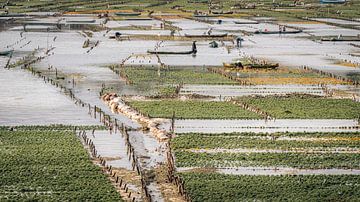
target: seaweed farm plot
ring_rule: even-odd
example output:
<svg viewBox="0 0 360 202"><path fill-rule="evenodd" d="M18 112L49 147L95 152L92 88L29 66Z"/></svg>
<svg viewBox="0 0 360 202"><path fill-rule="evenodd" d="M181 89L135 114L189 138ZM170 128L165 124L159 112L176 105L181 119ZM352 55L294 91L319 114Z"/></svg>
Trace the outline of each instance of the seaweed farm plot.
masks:
<svg viewBox="0 0 360 202"><path fill-rule="evenodd" d="M129 66L119 67L113 66L111 67L114 71L119 72L120 76L126 80L130 84L134 86L141 91L147 91L151 90L155 91L155 94L162 95L176 95L176 86L180 87L184 84L209 84L224 85L229 84L233 85L237 84L237 82L213 73L209 72L207 69L199 67L155 67L147 66L143 67L135 66Z"/></svg>
<svg viewBox="0 0 360 202"><path fill-rule="evenodd" d="M141 113L146 114L150 117L155 118L172 118L175 113L175 118L184 119L257 119L261 118L258 114L245 110L234 104L227 102L201 101L196 101L190 100L186 101L172 100L158 100L154 101L130 101L129 104L134 108L141 112Z"/></svg>
<svg viewBox="0 0 360 202"><path fill-rule="evenodd" d="M161 84L182 84L180 83L187 84L236 84L237 82L231 80L223 77L219 75L214 74L208 71L207 69L199 67L196 68L192 67L167 67L163 68L159 67L158 68L150 67L125 67L121 70L131 82L131 83L136 84L144 83L153 82Z"/></svg>
<svg viewBox="0 0 360 202"><path fill-rule="evenodd" d="M1 170L0 178L1 182L0 189L0 200L10 200L21 201L26 200L55 201L59 200L78 201L94 200L121 201L120 195L119 195L98 166L93 165L89 158L88 153L83 147L73 130L61 130L57 131L43 130L22 130L12 131L0 129L0 150L1 148L0 159Z"/></svg>
<svg viewBox="0 0 360 202"><path fill-rule="evenodd" d="M181 173L180 175L185 182L185 187L191 197L192 201L230 201L269 200L280 201L284 200L299 201L316 201L320 200L329 201L335 200L356 201L360 195L358 187L359 175L345 175L329 176L325 175L309 176L293 176L289 175L281 176L237 176L214 173L208 173Z"/></svg>
<svg viewBox="0 0 360 202"><path fill-rule="evenodd" d="M307 95L291 95L287 96L272 96L242 97L234 99L239 102L244 103L253 107L257 108L270 114L274 117L280 119L358 119L360 115L360 103L350 99L336 99L319 97Z"/></svg>
<svg viewBox="0 0 360 202"><path fill-rule="evenodd" d="M359 158L359 133L328 133L324 132L310 133L250 133L201 134L197 133L179 134L172 140L171 146L174 151L177 174L184 180L185 188L193 201L217 201L218 196L227 201L250 200L278 200L289 199L303 201L303 194L306 193L307 200L334 200L340 197L349 200L356 199L358 194L357 181L360 175ZM341 192L333 195L326 192L333 189Z"/></svg>

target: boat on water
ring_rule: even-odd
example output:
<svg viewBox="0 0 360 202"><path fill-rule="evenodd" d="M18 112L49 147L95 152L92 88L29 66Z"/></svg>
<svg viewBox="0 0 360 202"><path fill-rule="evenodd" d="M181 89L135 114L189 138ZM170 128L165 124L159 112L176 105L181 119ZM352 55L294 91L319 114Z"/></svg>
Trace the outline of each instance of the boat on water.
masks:
<svg viewBox="0 0 360 202"><path fill-rule="evenodd" d="M197 53L196 41L194 41L192 45L192 50L188 51L163 51L151 50L146 51L151 54L165 54L178 55L195 54Z"/></svg>
<svg viewBox="0 0 360 202"><path fill-rule="evenodd" d="M185 37L192 38L220 38L228 36L228 33L224 33L226 34L214 34L208 35L210 34L193 35L189 34L185 34Z"/></svg>
<svg viewBox="0 0 360 202"><path fill-rule="evenodd" d="M259 24L259 22L255 21L234 21L235 24Z"/></svg>
<svg viewBox="0 0 360 202"><path fill-rule="evenodd" d="M360 53L350 53L349 55L353 56L354 57L360 57Z"/></svg>
<svg viewBox="0 0 360 202"><path fill-rule="evenodd" d="M139 12L118 12L114 14L117 16L138 16L142 14Z"/></svg>
<svg viewBox="0 0 360 202"><path fill-rule="evenodd" d="M255 34L294 34L301 33L302 31L302 30L286 31L262 31L258 30L253 33Z"/></svg>
<svg viewBox="0 0 360 202"><path fill-rule="evenodd" d="M341 4L346 3L346 0L320 0L320 3L325 4Z"/></svg>
<svg viewBox="0 0 360 202"><path fill-rule="evenodd" d="M218 17L221 15L217 15L205 14L194 14L193 17L198 18L203 18L214 17Z"/></svg>
<svg viewBox="0 0 360 202"><path fill-rule="evenodd" d="M8 56L12 55L14 51L12 50L7 50L5 51L0 51L0 56Z"/></svg>
<svg viewBox="0 0 360 202"><path fill-rule="evenodd" d="M76 20L66 20L66 23L94 23L97 21L94 19L88 19L90 20L86 19L82 20L78 19Z"/></svg>

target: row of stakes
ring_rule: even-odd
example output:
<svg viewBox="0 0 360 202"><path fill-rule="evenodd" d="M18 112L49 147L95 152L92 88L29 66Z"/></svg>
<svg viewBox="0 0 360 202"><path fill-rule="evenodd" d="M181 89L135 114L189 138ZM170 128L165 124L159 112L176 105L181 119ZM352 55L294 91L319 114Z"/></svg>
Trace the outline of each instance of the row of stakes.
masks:
<svg viewBox="0 0 360 202"><path fill-rule="evenodd" d="M321 70L315 69L308 66L303 66L303 69L306 70L319 74L331 77L332 78L340 80L346 82L350 83L356 86L359 85L360 85L360 82L359 81L355 81L351 79L336 75L332 73L323 71Z"/></svg>
<svg viewBox="0 0 360 202"><path fill-rule="evenodd" d="M110 115L107 114L95 105L93 107L88 103L83 102L83 101L75 96L72 90L60 84L59 82L52 79L41 74L41 72L36 71L28 65L23 68L30 70L32 74L37 76L43 78L45 83L49 83L59 88L73 100L76 102L74 103L83 107L88 106L88 110L89 114L96 119L99 117L100 122L104 124L105 126L109 128L110 134L114 133L123 131L122 135L125 136L125 140L127 147L127 152L129 156L129 160L133 159L132 160L132 164L133 170L137 169L136 170L141 177L142 184L142 188L144 192L146 200L151 202L151 197L148 190L146 186L146 181L143 176L137 159L134 152L134 147L131 145L127 131L129 128L122 123L119 123L117 119L112 120ZM91 149L91 153L97 154L97 150ZM75 85L74 80L73 81L73 85Z"/></svg>
<svg viewBox="0 0 360 202"><path fill-rule="evenodd" d="M133 202L137 199L133 196L132 198L132 193L133 192L129 191L128 184L120 177L115 172L114 173L111 164L109 167L105 159L99 155L97 155L97 151L93 142L90 138L88 138L85 131L81 131L78 133L78 137L81 137L84 143L84 144L88 146L92 157L99 160L102 167L104 171L108 173L110 177L114 180L116 185L120 187L127 195L127 198Z"/></svg>
<svg viewBox="0 0 360 202"><path fill-rule="evenodd" d="M184 181L178 176L175 175L175 165L173 155L171 151L170 145L169 141L166 146L167 146L167 150L166 154L167 160L167 173L168 171L167 177L169 181L169 182L173 183L177 186L178 190L178 193L187 201L191 201L190 197L187 193L185 189ZM128 148L129 159L130 161L130 157L132 150L133 152L132 146L129 140L129 136L126 130L121 134L124 134L125 138L125 143ZM171 130L172 134L174 132L175 112L173 112L173 114L171 124ZM135 162L136 167L138 164L136 163L136 159L133 155L133 159ZM145 185L145 181L143 181L143 177L141 177L142 183L144 185ZM149 116L147 115L143 114L139 112L142 116ZM124 103L128 105L126 101L123 101ZM138 169L137 169L139 174L142 176ZM134 109L138 111L136 108ZM147 193L145 190L145 194ZM122 129L120 130L125 130L123 129ZM146 188L146 187L147 186L143 187Z"/></svg>
<svg viewBox="0 0 360 202"><path fill-rule="evenodd" d="M132 168L137 171L138 175L140 175L141 179L142 190L143 190L146 201L151 202L152 200L151 196L148 189L146 185L146 179L142 172L141 171L140 164L137 157L135 155L134 148L130 141L129 135L125 127L122 128L118 130L122 130L122 135L123 135L125 140L125 144L127 148L127 153L129 156L129 162L132 158Z"/></svg>
<svg viewBox="0 0 360 202"><path fill-rule="evenodd" d="M231 102L235 104L248 111L250 111L260 115L264 117L265 120L274 120L275 118L271 116L271 115L266 112L265 112L260 109L247 104L248 103L245 103L238 101L230 99L230 103Z"/></svg>
<svg viewBox="0 0 360 202"><path fill-rule="evenodd" d="M253 85L247 81L242 80L237 77L235 77L225 72L220 69L216 68L207 68L208 70L209 71L216 74L219 74L229 79L240 83L240 85Z"/></svg>
<svg viewBox="0 0 360 202"><path fill-rule="evenodd" d="M135 172L135 168L137 172L141 177L141 181L142 187L146 200L151 202L151 196L147 188L146 184L146 180L142 174L139 164L138 160L135 155L134 148L131 144L129 138L128 131L127 133L128 128L123 123L119 124L117 119L111 120L111 117L95 105L92 108L90 104L84 102L80 99L75 97L71 89L68 89L52 79L41 74L41 72L37 72L32 68L30 68L30 65L26 65L25 68L31 71L33 75L38 75L38 77L42 77L45 83L49 83L57 87L60 87L65 93L67 92L71 99L75 100L75 103L84 107L87 105L89 109L89 114L94 116L95 120L97 117L97 112L98 112L100 120L104 125L108 127L111 133L113 132L113 128L115 129L114 133L122 131L122 136L125 137L125 143L127 147L127 153L129 156L129 160L132 160L132 167ZM89 146L92 156L100 159L101 165L108 169L108 172L110 172L110 175L115 177L116 173L112 173L112 167L106 166L106 161L101 156L97 155L97 151L93 143L86 135L85 131L83 131L82 136L85 143ZM169 178L170 181L175 183L178 187L179 192L187 201L191 201L189 196L186 193L184 186L184 182L177 176L169 175L174 177ZM172 171L170 172L174 173L175 169L173 157L171 153L167 156L170 157L170 155L172 159L168 164ZM116 176L115 182L120 182L122 186L123 180ZM124 189L129 190L124 182ZM129 192L129 199L131 195ZM74 82L73 80L73 85L75 85ZM135 197L132 198L135 200Z"/></svg>
<svg viewBox="0 0 360 202"><path fill-rule="evenodd" d="M168 181L176 185L177 186L177 190L178 192L186 201L191 202L191 198L186 191L184 182L180 177L175 174L175 163L170 145L170 141L169 141L166 146L167 146L166 158L167 160L167 177Z"/></svg>
<svg viewBox="0 0 360 202"><path fill-rule="evenodd" d="M29 60L28 58L30 58L34 56L37 51L37 49L36 48L33 52L28 55L17 61L11 64L10 62L12 58L13 55L11 54L7 62L7 63L4 68L7 69L13 68L14 67L23 65L25 67L40 61L45 58L44 56L40 57L35 58L37 59L33 59Z"/></svg>

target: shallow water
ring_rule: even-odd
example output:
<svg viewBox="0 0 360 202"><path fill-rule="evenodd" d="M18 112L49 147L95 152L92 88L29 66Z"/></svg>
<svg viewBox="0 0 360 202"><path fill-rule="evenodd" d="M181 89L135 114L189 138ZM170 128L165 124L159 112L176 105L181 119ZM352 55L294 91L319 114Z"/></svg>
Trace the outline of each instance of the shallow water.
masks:
<svg viewBox="0 0 360 202"><path fill-rule="evenodd" d="M236 167L234 168L217 168L216 167L215 172L226 174L239 175L360 175L360 170L354 169L301 169L282 167ZM198 169L195 167L184 167L176 169L180 172L190 171L194 169Z"/></svg>
<svg viewBox="0 0 360 202"><path fill-rule="evenodd" d="M311 18L309 19L319 21L321 22L332 23L344 25L360 25L360 22L355 21L345 20L333 18Z"/></svg>
<svg viewBox="0 0 360 202"><path fill-rule="evenodd" d="M118 158L120 159L112 160L108 160L106 161L108 165L110 165L115 168L122 168L130 170L132 170L132 167L130 161L128 160L128 156L126 152L126 146L124 140L124 138L119 133L115 134L110 134L109 131L95 131L93 135L91 131L87 131L87 137L92 140L94 144L97 151L97 154L104 158Z"/></svg>
<svg viewBox="0 0 360 202"><path fill-rule="evenodd" d="M221 97L225 99L227 97L232 97L254 95L270 95L279 94L300 93L304 93L316 95L325 95L321 87L314 85L265 85L247 86L225 85L184 85L180 92L181 95L190 94L194 94L192 93L203 95Z"/></svg>
<svg viewBox="0 0 360 202"><path fill-rule="evenodd" d="M175 133L209 133L213 134L218 133L246 132L263 133L286 132L340 132L359 131L359 129L344 128L349 127L358 126L358 122L356 120L336 119L276 119L275 121L253 120L175 120ZM161 125L162 128L169 130L170 126L170 122L168 122Z"/></svg>
<svg viewBox="0 0 360 202"><path fill-rule="evenodd" d="M37 78L33 77L30 73L15 69L7 70L2 67L0 67L0 118L0 125L41 125L58 124L81 125L99 125L98 121L93 119L87 114L87 110L81 107L76 106L67 96L61 94L59 90Z"/></svg>

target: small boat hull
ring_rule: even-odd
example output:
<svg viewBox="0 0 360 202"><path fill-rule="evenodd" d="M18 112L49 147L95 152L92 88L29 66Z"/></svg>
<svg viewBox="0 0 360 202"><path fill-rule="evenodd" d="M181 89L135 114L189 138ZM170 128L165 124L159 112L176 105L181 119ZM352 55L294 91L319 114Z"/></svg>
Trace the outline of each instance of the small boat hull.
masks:
<svg viewBox="0 0 360 202"><path fill-rule="evenodd" d="M95 20L67 20L66 23L94 23L97 21Z"/></svg>
<svg viewBox="0 0 360 202"><path fill-rule="evenodd" d="M137 12L135 13L123 13L119 12L114 14L117 16L138 16L142 14Z"/></svg>
<svg viewBox="0 0 360 202"><path fill-rule="evenodd" d="M12 55L13 51L14 50L10 50L8 51L0 51L0 56L8 56Z"/></svg>
<svg viewBox="0 0 360 202"><path fill-rule="evenodd" d="M234 21L235 24L260 24L257 22L246 22Z"/></svg>
<svg viewBox="0 0 360 202"><path fill-rule="evenodd" d="M303 31L301 30L297 30L293 31L281 31L283 32L277 31L255 31L254 34L295 34L300 33Z"/></svg>
<svg viewBox="0 0 360 202"><path fill-rule="evenodd" d="M228 36L228 34L226 33L224 34L208 35L193 35L185 34L185 37L192 38L222 38Z"/></svg>
<svg viewBox="0 0 360 202"><path fill-rule="evenodd" d="M346 2L346 0L320 0L320 3L325 4L342 4Z"/></svg>
<svg viewBox="0 0 360 202"><path fill-rule="evenodd" d="M177 55L181 55L192 54L195 52L193 51L184 51L180 52L164 51L154 51L148 50L147 52L151 54L162 54Z"/></svg>

